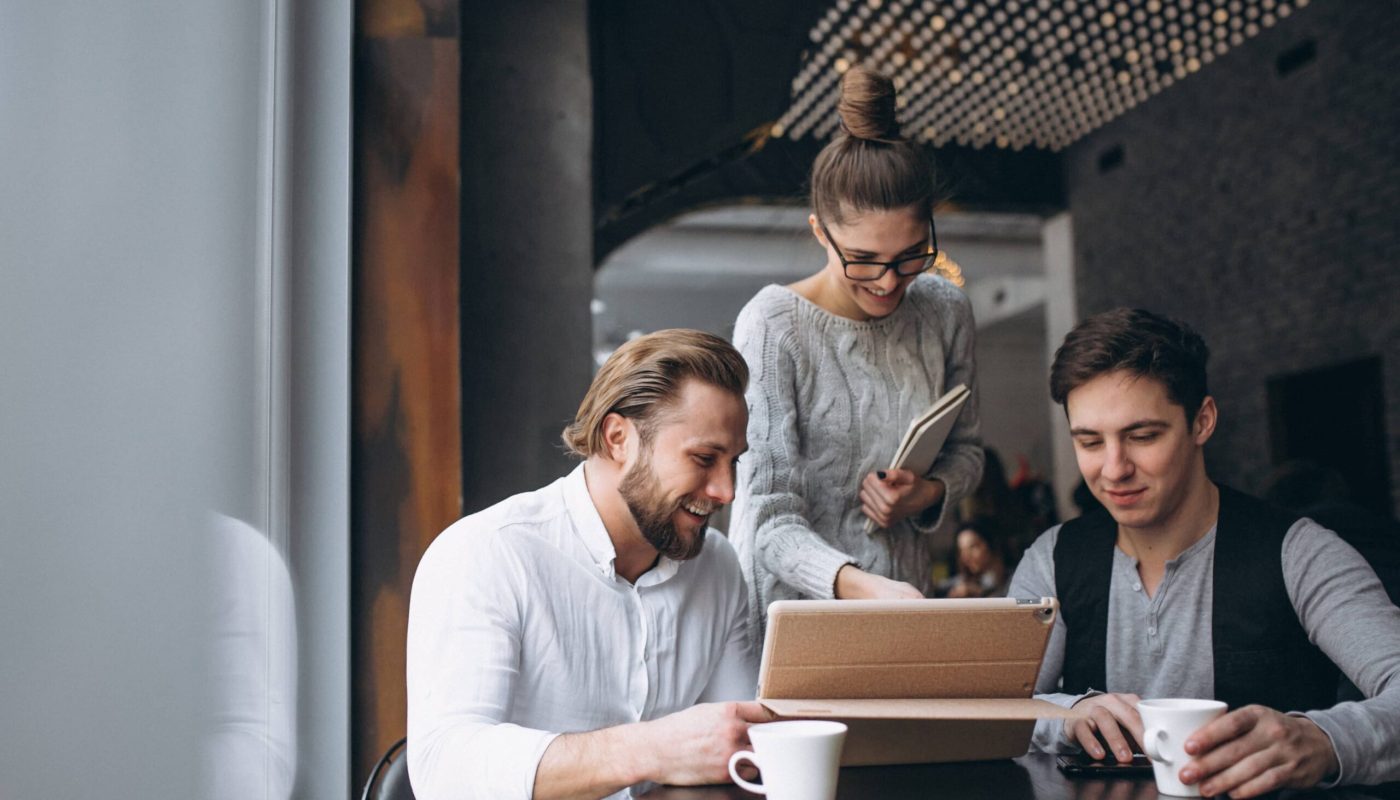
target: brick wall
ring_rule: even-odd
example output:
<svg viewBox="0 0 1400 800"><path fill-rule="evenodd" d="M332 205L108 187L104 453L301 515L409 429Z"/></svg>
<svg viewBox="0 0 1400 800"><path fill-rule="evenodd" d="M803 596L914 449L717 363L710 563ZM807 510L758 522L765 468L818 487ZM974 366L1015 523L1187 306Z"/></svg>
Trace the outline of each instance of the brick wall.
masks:
<svg viewBox="0 0 1400 800"><path fill-rule="evenodd" d="M1076 144L1066 154L1066 178L1075 230L1077 296L1081 315L1121 305L1142 306L1189 321L1212 347L1211 387L1222 408L1221 428L1206 453L1211 475L1246 490L1258 491L1271 465L1266 382L1270 377L1368 356L1381 356L1391 493L1400 514L1400 4L1383 0L1318 0ZM1284 76L1276 69L1277 56L1309 39L1315 40L1315 59ZM1103 171L1100 158L1114 147L1122 147L1121 164ZM1319 419L1319 435L1325 435L1327 420Z"/></svg>

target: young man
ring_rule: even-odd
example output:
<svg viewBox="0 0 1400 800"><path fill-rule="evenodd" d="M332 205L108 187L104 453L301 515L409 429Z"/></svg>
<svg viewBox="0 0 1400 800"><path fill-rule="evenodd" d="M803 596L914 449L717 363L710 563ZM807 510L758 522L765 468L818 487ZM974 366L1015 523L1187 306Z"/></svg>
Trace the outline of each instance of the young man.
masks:
<svg viewBox="0 0 1400 800"><path fill-rule="evenodd" d="M727 759L747 743L747 726L771 716L753 700L757 667L746 637L747 596L735 554L724 537L705 537L708 517L733 498L736 459L746 448L745 363L729 343L698 331L670 330L638 338L619 348L597 374L563 440L585 463L543 489L513 497L453 524L434 541L418 567L412 593L408 638L408 754L411 783L419 799L604 797L638 783L701 784L727 782Z"/></svg>
<svg viewBox="0 0 1400 800"><path fill-rule="evenodd" d="M1211 796L1251 797L1277 788L1400 780L1400 614L1365 561L1331 531L1210 481L1202 453L1217 424L1218 408L1206 390L1207 345L1185 326L1145 311L1121 309L1088 318L1068 334L1051 367L1051 396L1064 406L1080 470L1092 493L1107 509L1050 529L1027 551L1009 590L1016 597L1057 596L1062 604L1036 690L1047 700L1086 711L1078 721L1037 726L1036 745L1044 750L1081 746L1093 757L1127 760L1143 729L1134 704L1139 697L1211 697L1228 702L1232 711L1194 733L1185 745L1193 759L1180 769L1180 778ZM1336 705L1337 666L1371 699Z"/></svg>

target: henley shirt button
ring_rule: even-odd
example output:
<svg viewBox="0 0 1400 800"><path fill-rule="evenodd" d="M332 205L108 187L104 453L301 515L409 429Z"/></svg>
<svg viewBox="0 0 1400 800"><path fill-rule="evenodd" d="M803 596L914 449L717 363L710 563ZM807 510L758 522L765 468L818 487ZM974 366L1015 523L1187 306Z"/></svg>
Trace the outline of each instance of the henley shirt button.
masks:
<svg viewBox="0 0 1400 800"><path fill-rule="evenodd" d="M1132 587L1134 591L1142 591L1142 584L1139 582L1135 582Z"/></svg>
<svg viewBox="0 0 1400 800"><path fill-rule="evenodd" d="M1158 630L1154 627L1150 627L1148 632L1150 633L1148 634L1155 636Z"/></svg>

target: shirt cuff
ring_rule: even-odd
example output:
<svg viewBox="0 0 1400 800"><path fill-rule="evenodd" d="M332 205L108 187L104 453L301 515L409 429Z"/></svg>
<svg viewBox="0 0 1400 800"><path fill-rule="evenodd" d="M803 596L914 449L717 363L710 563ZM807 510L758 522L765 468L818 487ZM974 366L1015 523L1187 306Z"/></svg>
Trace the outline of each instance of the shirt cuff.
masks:
<svg viewBox="0 0 1400 800"><path fill-rule="evenodd" d="M1334 725L1332 720L1328 719L1328 715L1324 712L1288 712L1288 716L1302 717L1310 720L1319 727L1327 737L1337 761L1338 770L1335 776L1330 780L1324 780L1318 784L1318 788L1329 789L1342 785L1347 779L1347 766L1341 750L1338 746L1336 734L1342 734L1344 726Z"/></svg>
<svg viewBox="0 0 1400 800"><path fill-rule="evenodd" d="M922 532L930 532L938 529L943 523L949 511L963 495L958 493L955 497L955 484L953 471L942 465L938 465L923 477L927 480L938 480L944 485L944 492L939 501L911 518L911 523Z"/></svg>
<svg viewBox="0 0 1400 800"><path fill-rule="evenodd" d="M1084 699L1105 694L1105 692L1098 690L1090 689L1082 694L1058 693L1036 694L1034 698L1055 704L1065 708L1071 708Z"/></svg>
<svg viewBox="0 0 1400 800"><path fill-rule="evenodd" d="M491 789L484 796L532 798L539 765L546 750L560 734L531 729L511 724L499 724L491 732L490 757L484 761L486 776L485 785Z"/></svg>
<svg viewBox="0 0 1400 800"><path fill-rule="evenodd" d="M1068 753L1077 753L1083 749L1077 741L1070 739L1063 719L1040 720L1038 726L1042 723L1054 723L1053 728L1046 728L1055 732L1053 738L1047 736L1045 749L1053 752ZM1057 693L1038 694L1034 695L1035 699L1042 700L1067 709L1071 708L1084 699L1105 693L1101 691L1091 689L1083 694Z"/></svg>
<svg viewBox="0 0 1400 800"><path fill-rule="evenodd" d="M943 521L948 504L947 505L946 482L945 487L945 493L936 503L910 516L909 520L912 527L920 533L928 534L936 531Z"/></svg>
<svg viewBox="0 0 1400 800"><path fill-rule="evenodd" d="M812 549L802 554L796 568L792 586L808 597L818 599L835 599L835 580L840 569L847 565L859 566L857 561L847 554L829 547L822 547Z"/></svg>
<svg viewBox="0 0 1400 800"><path fill-rule="evenodd" d="M1043 718L1035 720L1029 751L1058 754L1077 752L1077 747L1066 739L1064 733L1064 719L1054 718Z"/></svg>

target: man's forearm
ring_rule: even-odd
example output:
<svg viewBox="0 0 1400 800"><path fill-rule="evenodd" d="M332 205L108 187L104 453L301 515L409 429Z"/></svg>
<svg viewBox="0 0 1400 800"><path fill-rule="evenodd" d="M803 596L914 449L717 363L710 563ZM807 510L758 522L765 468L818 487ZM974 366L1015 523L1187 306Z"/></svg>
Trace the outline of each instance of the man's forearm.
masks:
<svg viewBox="0 0 1400 800"><path fill-rule="evenodd" d="M1396 745L1400 740L1400 693L1392 690L1365 701L1339 705L1329 709L1309 712L1305 715L1327 735L1338 762L1338 772L1326 785L1345 784L1373 784L1400 780L1400 749Z"/></svg>
<svg viewBox="0 0 1400 800"><path fill-rule="evenodd" d="M561 735L554 739L544 753L536 772L533 795L534 800L595 800L649 779L652 773L645 760L648 750L642 742L641 731L646 723L635 723L584 733Z"/></svg>

